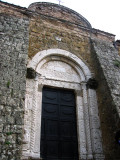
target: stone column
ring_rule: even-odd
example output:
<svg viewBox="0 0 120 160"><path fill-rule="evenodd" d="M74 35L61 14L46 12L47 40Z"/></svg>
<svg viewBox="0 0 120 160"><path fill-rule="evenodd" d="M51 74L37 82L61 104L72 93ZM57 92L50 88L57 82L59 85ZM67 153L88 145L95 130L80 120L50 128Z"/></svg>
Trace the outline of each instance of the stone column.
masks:
<svg viewBox="0 0 120 160"><path fill-rule="evenodd" d="M39 158L40 156L40 147L41 133L41 121L42 107L42 91L43 85L41 84L40 86L38 83L38 88L36 98L37 96L37 100L36 104L37 102L36 112L37 110L36 114L36 118L35 122L36 120L35 131L35 136L34 149L34 151L33 149L34 153L38 154Z"/></svg>
<svg viewBox="0 0 120 160"><path fill-rule="evenodd" d="M76 93L77 94L76 101L76 110L77 120L77 124L78 140L78 145L79 159L86 160L87 156L86 140L85 131L84 119L83 106L83 101L82 92L81 90L77 90Z"/></svg>
<svg viewBox="0 0 120 160"><path fill-rule="evenodd" d="M34 81L34 86L33 99L32 114L31 121L32 119L31 126L31 138L30 140L31 144L30 148L31 146L31 153L30 157L36 159L40 159L40 136L41 120L41 104L42 96L42 92L39 92L38 89L38 77L36 77Z"/></svg>
<svg viewBox="0 0 120 160"><path fill-rule="evenodd" d="M30 153L30 141L31 125L31 116L32 108L33 92L34 80L28 79L27 78L26 85L26 89L25 102L24 121L24 131L23 140L22 155L22 159L27 159L29 157Z"/></svg>
<svg viewBox="0 0 120 160"><path fill-rule="evenodd" d="M104 160L104 156L102 146L102 142L101 133L100 126L100 122L98 114L98 109L97 102L96 91L92 89L88 89L88 93L89 107L90 121L91 135L92 143L92 147L94 154L94 159L98 160L98 159L100 160Z"/></svg>
<svg viewBox="0 0 120 160"><path fill-rule="evenodd" d="M84 119L85 131L86 135L86 139L87 153L87 159L92 159L93 158L92 147L91 137L90 128L90 121L89 117L90 119L89 111L88 96L87 90L86 87L86 83L83 82L81 85L82 85L83 97L83 105Z"/></svg>

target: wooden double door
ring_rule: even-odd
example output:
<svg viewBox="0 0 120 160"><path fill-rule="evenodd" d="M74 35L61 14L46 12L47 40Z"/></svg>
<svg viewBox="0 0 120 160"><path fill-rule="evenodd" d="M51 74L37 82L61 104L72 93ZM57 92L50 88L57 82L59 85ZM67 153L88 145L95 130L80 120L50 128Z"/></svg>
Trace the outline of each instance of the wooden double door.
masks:
<svg viewBox="0 0 120 160"><path fill-rule="evenodd" d="M40 148L41 156L44 160L78 160L78 144L77 139L76 114L75 99L74 92L70 90L66 90L56 89L44 87L43 90L42 104L42 108L41 137L41 144Z"/></svg>

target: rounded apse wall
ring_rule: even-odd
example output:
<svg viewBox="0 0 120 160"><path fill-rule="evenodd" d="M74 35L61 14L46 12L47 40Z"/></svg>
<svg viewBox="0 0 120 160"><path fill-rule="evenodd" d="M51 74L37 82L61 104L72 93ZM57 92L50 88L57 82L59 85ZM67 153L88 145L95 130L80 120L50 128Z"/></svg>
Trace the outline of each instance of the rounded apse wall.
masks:
<svg viewBox="0 0 120 160"><path fill-rule="evenodd" d="M81 15L73 10L61 5L56 4L52 3L42 2L38 2L30 4L30 6L28 8L29 10L34 11L38 13L39 13L50 16L55 17L58 19L63 19L61 20L72 22L70 23L75 23L88 28L91 28L91 24Z"/></svg>

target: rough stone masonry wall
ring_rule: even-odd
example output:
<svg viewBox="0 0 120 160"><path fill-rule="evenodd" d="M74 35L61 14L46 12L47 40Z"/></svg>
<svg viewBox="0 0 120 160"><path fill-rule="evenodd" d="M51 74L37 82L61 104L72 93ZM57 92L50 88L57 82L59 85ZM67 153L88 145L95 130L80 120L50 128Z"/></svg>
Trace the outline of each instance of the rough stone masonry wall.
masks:
<svg viewBox="0 0 120 160"><path fill-rule="evenodd" d="M107 42L100 40L96 39L98 40L92 40L93 49L91 53L92 53L93 61L95 68L96 74L96 78L99 82L99 86L97 91L99 108L99 112L101 123L102 134L104 150L106 160L116 160L120 159L120 149L119 145L115 142L115 134L118 129L119 131L120 123L120 65L119 67L120 58L117 50L113 44L114 43Z"/></svg>
<svg viewBox="0 0 120 160"><path fill-rule="evenodd" d="M78 28L77 26L70 24L67 22L62 22L54 18L50 18L46 16L38 15L33 15L35 16L31 18L30 22L30 26L29 45L29 55L30 59L32 57L40 51L53 48L57 48L65 50L75 54L76 55L80 58L90 67L92 67L90 51L90 40L88 36L87 35L87 31L83 31Z"/></svg>
<svg viewBox="0 0 120 160"><path fill-rule="evenodd" d="M0 15L0 160L20 160L21 153L21 149L23 130L23 122L24 106L26 77L26 68L28 44L28 35L29 23L28 19L20 18L16 16L9 15L3 13L1 14ZM7 9L6 12L7 14Z"/></svg>

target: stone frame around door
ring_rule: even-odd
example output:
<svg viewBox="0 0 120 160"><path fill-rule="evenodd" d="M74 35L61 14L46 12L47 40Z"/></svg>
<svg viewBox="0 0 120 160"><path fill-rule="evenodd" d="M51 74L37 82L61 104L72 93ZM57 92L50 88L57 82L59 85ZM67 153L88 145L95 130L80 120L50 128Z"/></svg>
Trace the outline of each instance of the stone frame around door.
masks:
<svg viewBox="0 0 120 160"><path fill-rule="evenodd" d="M77 126L78 142L78 146L79 160L96 159L103 160L104 156L102 146L102 142L98 112L96 92L94 89L87 89L86 84L89 78L92 78L91 73L89 69L82 60L72 53L64 50L58 49L48 49L50 50L39 51L29 62L27 67L32 68L36 71L37 76L33 79L27 79L26 86L26 94L24 122L24 130L25 132L23 142L23 158L24 160L29 158L40 159L40 144L41 124L41 120L42 98L42 90L43 86L57 87L62 88L69 89L73 89L75 93L76 97L76 108ZM63 64L63 68L69 66L73 69L75 74L72 76L78 77L77 82L73 77L71 81L65 78L61 79L58 77L53 76L53 78L49 76L48 72L45 74L42 73L42 66L50 62L50 61ZM54 76L59 74L59 71L55 74L51 72ZM45 68L49 70L49 68Z"/></svg>

